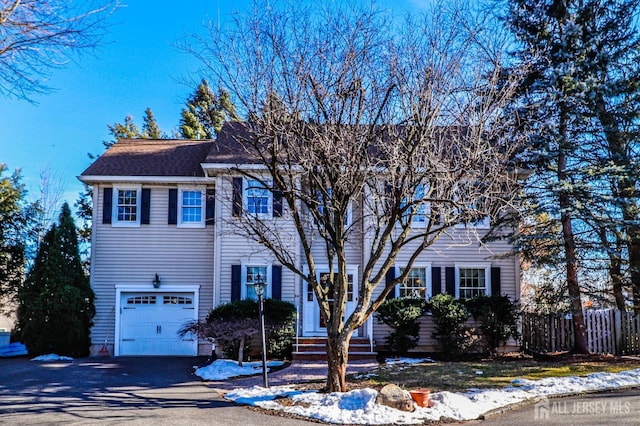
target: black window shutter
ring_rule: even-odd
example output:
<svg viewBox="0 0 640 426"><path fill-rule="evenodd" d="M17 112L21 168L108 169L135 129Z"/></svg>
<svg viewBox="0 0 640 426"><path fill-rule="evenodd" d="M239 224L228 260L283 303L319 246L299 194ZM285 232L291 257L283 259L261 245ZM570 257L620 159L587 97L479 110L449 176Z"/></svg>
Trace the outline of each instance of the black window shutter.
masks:
<svg viewBox="0 0 640 426"><path fill-rule="evenodd" d="M451 295L455 297L455 285L456 287L455 278L455 268L453 267L446 267L445 270L445 289L446 293Z"/></svg>
<svg viewBox="0 0 640 426"><path fill-rule="evenodd" d="M232 265L231 282L231 301L240 300L241 296L241 265Z"/></svg>
<svg viewBox="0 0 640 426"><path fill-rule="evenodd" d="M272 265L272 272L271 276L272 284L271 295L272 299L281 300L282 296L282 266L278 265Z"/></svg>
<svg viewBox="0 0 640 426"><path fill-rule="evenodd" d="M273 217L282 217L283 211L283 205L282 192L274 189L273 194Z"/></svg>
<svg viewBox="0 0 640 426"><path fill-rule="evenodd" d="M394 281L395 277L395 267L391 266L385 275L385 285L388 286ZM388 300L396 298L396 292L395 288L391 290L387 296L387 300Z"/></svg>
<svg viewBox="0 0 640 426"><path fill-rule="evenodd" d="M177 188L170 188L168 196L168 224L173 225L177 224L177 220L178 190Z"/></svg>
<svg viewBox="0 0 640 426"><path fill-rule="evenodd" d="M441 268L439 267L432 267L431 269L432 281L431 279L432 287L432 294L430 295L434 296L441 293L442 292L441 273Z"/></svg>
<svg viewBox="0 0 640 426"><path fill-rule="evenodd" d="M112 224L112 210L113 192L113 188L109 187L103 189L103 212L102 224Z"/></svg>
<svg viewBox="0 0 640 426"><path fill-rule="evenodd" d="M151 188L143 188L141 192L141 224L150 224L150 208Z"/></svg>
<svg viewBox="0 0 640 426"><path fill-rule="evenodd" d="M232 208L232 216L236 217L240 216L242 211L242 205L243 177L234 177L233 180Z"/></svg>
<svg viewBox="0 0 640 426"><path fill-rule="evenodd" d="M500 267L491 267L491 294L494 295L500 295L501 293L501 278Z"/></svg>
<svg viewBox="0 0 640 426"><path fill-rule="evenodd" d="M206 225L214 225L215 209L215 189L206 189Z"/></svg>

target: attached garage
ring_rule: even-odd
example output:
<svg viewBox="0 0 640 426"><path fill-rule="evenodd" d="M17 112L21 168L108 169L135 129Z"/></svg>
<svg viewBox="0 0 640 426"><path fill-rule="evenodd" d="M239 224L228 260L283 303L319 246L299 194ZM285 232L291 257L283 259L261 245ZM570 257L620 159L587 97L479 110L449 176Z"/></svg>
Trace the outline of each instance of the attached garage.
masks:
<svg viewBox="0 0 640 426"><path fill-rule="evenodd" d="M161 291L143 291L123 288L117 290L117 300L119 304L116 320L116 356L143 356L147 355L184 356L197 356L197 337L190 335L182 337L178 335L179 329L186 323L198 318L197 308L198 304L197 290L193 291L169 291L165 289Z"/></svg>

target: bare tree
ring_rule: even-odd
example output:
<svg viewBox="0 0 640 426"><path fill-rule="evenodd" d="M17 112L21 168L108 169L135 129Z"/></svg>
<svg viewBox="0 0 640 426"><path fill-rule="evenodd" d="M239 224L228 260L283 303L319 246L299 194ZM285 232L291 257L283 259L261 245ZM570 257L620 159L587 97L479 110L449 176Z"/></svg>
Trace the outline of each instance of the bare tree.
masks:
<svg viewBox="0 0 640 426"><path fill-rule="evenodd" d="M220 31L212 25L210 37L201 37L184 47L206 65L209 72L229 90L238 109L247 116L243 136L234 141L259 162L259 167L232 169L282 197L287 225L247 213L230 221L242 233L268 249L277 260L312 287L327 326L328 390L345 392L349 342L354 330L363 325L398 283L406 277L414 260L440 236L457 226L499 214L509 201L514 179L508 164L517 141L504 138L511 119L502 115L502 108L512 94L518 76L499 81L500 59L490 55L492 46L481 43L484 23L466 21L462 10L446 10L441 4L419 18L408 17L396 27L391 16L370 5L361 8L337 6L328 11L257 3L251 15L237 15L232 27ZM363 268L354 286L358 304L350 315L345 308L348 295L347 252L353 245L363 246ZM402 274L389 283L384 278L400 253L411 253ZM328 280L318 279L316 264L329 264Z"/></svg>
<svg viewBox="0 0 640 426"><path fill-rule="evenodd" d="M72 53L82 49L95 47L103 35L105 19L117 3L97 3L93 1L73 2L62 0L10 0L0 2L0 94L27 100L32 94L45 92L49 89L41 79L49 71L66 63Z"/></svg>

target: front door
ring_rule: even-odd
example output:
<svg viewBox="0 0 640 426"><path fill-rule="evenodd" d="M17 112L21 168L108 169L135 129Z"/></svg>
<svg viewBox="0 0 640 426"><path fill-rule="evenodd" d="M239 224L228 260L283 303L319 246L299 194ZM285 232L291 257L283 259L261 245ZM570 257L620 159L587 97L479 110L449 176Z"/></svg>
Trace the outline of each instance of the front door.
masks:
<svg viewBox="0 0 640 426"><path fill-rule="evenodd" d="M303 314L303 336L326 336L326 325L324 320L320 314L320 309L315 294L310 283L303 281L303 295L304 299ZM357 281L357 268L349 268L347 271L347 288L346 319L354 310L357 303L357 295L354 291L354 285ZM318 280L329 288L329 294L332 295L333 291L333 280L331 280L327 269L318 271ZM329 302L330 306L333 302L330 298ZM357 329L354 335L357 336Z"/></svg>

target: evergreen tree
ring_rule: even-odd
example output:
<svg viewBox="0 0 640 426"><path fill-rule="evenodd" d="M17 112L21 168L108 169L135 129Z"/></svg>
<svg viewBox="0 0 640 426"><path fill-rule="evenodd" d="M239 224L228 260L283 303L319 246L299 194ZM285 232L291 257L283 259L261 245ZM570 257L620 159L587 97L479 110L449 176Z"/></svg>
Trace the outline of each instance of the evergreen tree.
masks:
<svg viewBox="0 0 640 426"><path fill-rule="evenodd" d="M583 275L607 271L616 305L621 310L627 309L624 288L633 288L634 307L640 310L640 211L637 172L640 168L638 123L640 94L640 39L636 22L639 10L639 0L590 1L511 1L511 15L507 21L525 47L518 54L524 64L531 64L529 84L524 87L521 107L519 113L526 123L523 127L535 135L526 159L536 162L536 174L530 182L542 183L535 190L546 195L529 204L540 211L552 212L550 218L558 218L558 211L572 213L576 257ZM569 140L557 145L564 148L566 179L557 182L556 188L568 196L564 206L549 204L549 176L541 173L540 162L554 153L554 134L547 129L560 128L560 120L550 119L550 108L564 106ZM532 233L533 238L539 239L543 232ZM548 163L552 168L556 166L553 161Z"/></svg>
<svg viewBox="0 0 640 426"><path fill-rule="evenodd" d="M11 176L3 176L7 169L5 165L0 163L0 313L8 313L12 311L16 301L17 293L23 282L26 259L26 251L28 240L28 233L32 223L30 219L34 216L32 212L37 209L37 205L26 203L26 191L22 183L19 171L14 172Z"/></svg>
<svg viewBox="0 0 640 426"><path fill-rule="evenodd" d="M521 44L521 48L516 54L527 74L517 102L518 114L522 121L519 130L530 134L530 143L519 159L535 171L526 184L531 216L538 217L545 214L559 225L556 238L562 248L561 260L566 272L566 286L571 302L571 308L574 320L575 343L574 352L588 353L579 280L579 262L576 232L580 218L578 206L586 201L583 195L591 193L584 178L587 166L581 153L590 145L588 115L588 110L584 102L587 77L585 61L589 48L582 25L591 2L554 0L511 0L507 22Z"/></svg>
<svg viewBox="0 0 640 426"><path fill-rule="evenodd" d="M51 227L40 244L37 256L24 284L19 293L18 324L20 335L30 354L38 355L50 352L76 357L89 355L90 341L90 330L95 313L94 294L83 271L79 254L76 228L68 205L64 203L58 222Z"/></svg>
<svg viewBox="0 0 640 426"><path fill-rule="evenodd" d="M108 148L111 147L114 143L121 139L130 138L138 138L142 137L142 135L136 124L133 122L133 118L131 115L127 115L123 123L115 123L112 125L107 125L108 129L112 136L113 136L114 140L110 141L104 141L103 143L107 149Z"/></svg>
<svg viewBox="0 0 640 426"><path fill-rule="evenodd" d="M151 109L148 107L145 111L145 115L143 119L143 123L141 137L148 139L163 139L163 134L159 127Z"/></svg>
<svg viewBox="0 0 640 426"><path fill-rule="evenodd" d="M228 120L238 120L239 118L236 112L228 92L220 87L217 96L211 89L207 81L203 79L195 91L187 100L186 107L182 109L180 123L180 135L186 139L212 139L222 127L223 123Z"/></svg>

